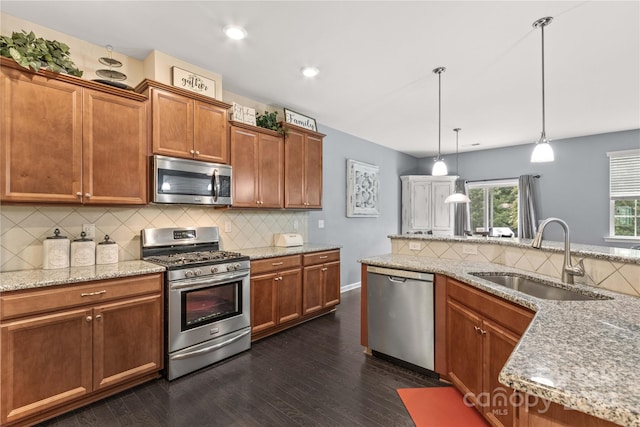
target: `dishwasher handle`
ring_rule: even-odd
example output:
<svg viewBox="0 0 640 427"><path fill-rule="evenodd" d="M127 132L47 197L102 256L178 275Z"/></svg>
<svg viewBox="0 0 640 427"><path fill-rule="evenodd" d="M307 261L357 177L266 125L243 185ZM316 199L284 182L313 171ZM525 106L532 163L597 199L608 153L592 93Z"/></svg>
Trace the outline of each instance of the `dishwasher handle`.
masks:
<svg viewBox="0 0 640 427"><path fill-rule="evenodd" d="M397 277L391 276L387 276L388 280L393 283L396 283L403 284L406 282L407 278Z"/></svg>

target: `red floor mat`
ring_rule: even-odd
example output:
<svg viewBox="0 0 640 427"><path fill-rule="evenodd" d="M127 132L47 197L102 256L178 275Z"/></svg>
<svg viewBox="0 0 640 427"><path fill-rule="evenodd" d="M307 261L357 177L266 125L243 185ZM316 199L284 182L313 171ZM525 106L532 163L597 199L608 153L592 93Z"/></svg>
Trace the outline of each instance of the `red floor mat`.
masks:
<svg viewBox="0 0 640 427"><path fill-rule="evenodd" d="M463 400L463 396L458 390L453 387L435 387L431 388L420 388L396 389L399 395L409 413L417 427L485 427L489 425L475 408L467 406Z"/></svg>

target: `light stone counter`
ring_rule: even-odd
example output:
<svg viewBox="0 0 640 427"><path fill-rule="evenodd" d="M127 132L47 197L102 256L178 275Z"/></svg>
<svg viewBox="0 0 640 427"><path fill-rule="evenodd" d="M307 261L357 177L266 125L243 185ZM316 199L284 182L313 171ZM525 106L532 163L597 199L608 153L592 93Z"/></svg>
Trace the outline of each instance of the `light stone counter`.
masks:
<svg viewBox="0 0 640 427"><path fill-rule="evenodd" d="M556 278L488 262L442 259L407 255L389 254L359 259L361 263L375 266L443 274L482 290L532 309L536 315L500 373L499 381L513 388L621 425L639 427L640 423L640 369L637 364L640 351L640 298L583 285L564 285ZM584 293L612 298L608 300L584 301L555 301L539 299L470 275L471 272L505 272L520 273Z"/></svg>
<svg viewBox="0 0 640 427"><path fill-rule="evenodd" d="M522 249L531 249L532 239L509 238L499 237L485 237L473 236L469 237L455 236L437 236L422 234L402 234L386 236L392 240L399 239L454 242L476 244L488 244L521 248ZM629 263L640 264L640 250L624 248L589 245L570 243L571 256L579 256L612 261ZM556 253L564 253L564 242L560 242L544 240L540 249Z"/></svg>
<svg viewBox="0 0 640 427"><path fill-rule="evenodd" d="M35 288L85 282L90 281L116 278L164 272L165 268L159 265L139 260L134 260L110 264L47 270L40 269L3 272L0 273L0 292L12 291Z"/></svg>
<svg viewBox="0 0 640 427"><path fill-rule="evenodd" d="M301 246L287 247L277 247L273 246L244 249L240 249L238 250L241 254L249 256L251 260L263 259L284 256L308 253L313 252L333 250L342 248L338 245L316 244L305 244Z"/></svg>

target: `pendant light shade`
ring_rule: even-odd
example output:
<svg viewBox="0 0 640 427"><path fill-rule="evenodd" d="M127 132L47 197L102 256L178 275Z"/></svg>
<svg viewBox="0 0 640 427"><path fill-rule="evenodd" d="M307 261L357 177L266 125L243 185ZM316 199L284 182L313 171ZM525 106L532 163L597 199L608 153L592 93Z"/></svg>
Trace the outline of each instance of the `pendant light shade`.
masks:
<svg viewBox="0 0 640 427"><path fill-rule="evenodd" d="M470 201L468 196L461 192L455 192L450 195L445 199L445 203L469 203ZM458 157L458 138L459 132L461 128L452 129L456 132L456 173L459 174Z"/></svg>
<svg viewBox="0 0 640 427"><path fill-rule="evenodd" d="M441 156L441 74L447 69L444 67L437 67L432 72L438 75L438 86L439 90L438 107L439 108L438 113L439 120L438 127L438 155L433 166L432 171L432 176L444 176L448 174L447 167L443 160Z"/></svg>
<svg viewBox="0 0 640 427"><path fill-rule="evenodd" d="M554 161L554 155L553 150L546 136L545 123L545 93L544 52L544 30L545 26L549 25L553 19L552 17L545 17L535 21L532 27L541 29L542 49L542 130L541 135L534 148L534 150L531 156L531 162L539 163L540 162L550 162Z"/></svg>

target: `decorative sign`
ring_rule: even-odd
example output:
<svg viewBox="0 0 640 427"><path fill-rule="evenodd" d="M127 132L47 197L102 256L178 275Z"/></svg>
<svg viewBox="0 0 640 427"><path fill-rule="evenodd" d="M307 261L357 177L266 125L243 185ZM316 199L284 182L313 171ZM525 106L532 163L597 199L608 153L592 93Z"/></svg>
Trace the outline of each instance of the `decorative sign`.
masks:
<svg viewBox="0 0 640 427"><path fill-rule="evenodd" d="M285 122L308 129L313 131L317 131L315 119L310 118L294 111L285 108L284 110L285 118Z"/></svg>
<svg viewBox="0 0 640 427"><path fill-rule="evenodd" d="M177 87L207 96L215 99L215 81L174 66L172 67L173 77L173 85Z"/></svg>
<svg viewBox="0 0 640 427"><path fill-rule="evenodd" d="M379 166L348 159L347 162L347 217L378 217L380 213L379 206Z"/></svg>
<svg viewBox="0 0 640 427"><path fill-rule="evenodd" d="M233 101L232 107L231 118L229 118L233 121L242 122L244 122L244 107L241 105L234 102Z"/></svg>
<svg viewBox="0 0 640 427"><path fill-rule="evenodd" d="M244 107L243 115L243 119L244 123L249 124L255 126L256 124L256 112L254 108L246 107Z"/></svg>

